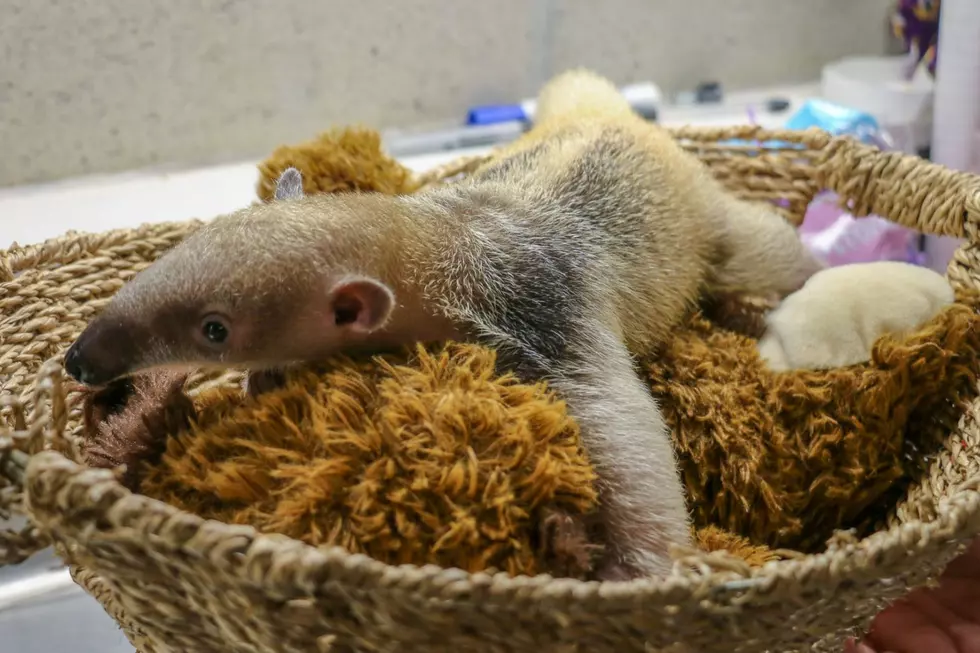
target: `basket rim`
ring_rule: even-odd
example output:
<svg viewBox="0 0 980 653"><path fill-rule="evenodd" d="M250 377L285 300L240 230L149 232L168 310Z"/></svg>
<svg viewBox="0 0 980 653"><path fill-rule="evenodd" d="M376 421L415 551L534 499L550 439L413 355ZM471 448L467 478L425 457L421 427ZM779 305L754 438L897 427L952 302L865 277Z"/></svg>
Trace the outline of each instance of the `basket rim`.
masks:
<svg viewBox="0 0 980 653"><path fill-rule="evenodd" d="M714 605L735 605L748 601L778 601L783 595L850 584L858 577L884 580L897 568L906 569L917 560L927 561L953 543L963 547L980 529L980 479L970 479L942 498L934 519L909 521L871 534L861 539L844 539L822 552L768 562L755 569L724 552L692 553L685 561L699 565L700 571L685 574L676 570L667 577L608 582L555 577L545 574L512 577L503 572L472 572L433 565L393 565L334 546L315 547L281 534L259 532L255 528L206 519L123 487L109 470L87 468L50 449L34 455L28 464L26 494L34 519L46 529L55 521L60 538L78 542L97 541L106 531L125 532L128 539L151 540L155 549L206 560L239 580L259 587L266 595L295 596L298 588L313 595L323 585L340 585L352 595L388 591L423 600L448 600L526 605L546 600L593 606L601 601L607 610L639 600L666 604L679 597L694 595ZM980 397L972 401L967 414L980 414ZM958 437L959 427L949 437ZM275 573L288 568L289 574Z"/></svg>

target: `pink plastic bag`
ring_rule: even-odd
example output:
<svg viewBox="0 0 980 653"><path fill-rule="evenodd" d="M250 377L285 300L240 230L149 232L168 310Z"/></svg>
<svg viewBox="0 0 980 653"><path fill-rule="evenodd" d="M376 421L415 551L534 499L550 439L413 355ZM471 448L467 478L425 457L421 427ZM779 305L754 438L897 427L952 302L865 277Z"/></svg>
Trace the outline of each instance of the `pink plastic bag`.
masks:
<svg viewBox="0 0 980 653"><path fill-rule="evenodd" d="M876 216L855 218L837 204L837 197L831 193L825 193L814 198L799 229L801 239L810 251L830 266L854 263L886 260L907 262L921 265L925 264L924 255L918 248L918 233Z"/></svg>

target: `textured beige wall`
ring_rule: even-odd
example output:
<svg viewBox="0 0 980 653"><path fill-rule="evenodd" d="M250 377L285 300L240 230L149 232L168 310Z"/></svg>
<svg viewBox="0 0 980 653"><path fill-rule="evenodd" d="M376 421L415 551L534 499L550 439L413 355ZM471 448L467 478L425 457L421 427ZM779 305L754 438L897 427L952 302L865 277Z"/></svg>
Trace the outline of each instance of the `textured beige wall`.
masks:
<svg viewBox="0 0 980 653"><path fill-rule="evenodd" d="M497 0L481 3L455 0L170 0L164 3L147 0L0 0L0 186L162 164L187 165L265 155L276 144L305 139L334 123L360 122L381 128L460 119L468 105L530 96L549 74L572 65L588 65L620 82L652 79L673 91L709 77L731 88L815 78L824 62L847 54L885 51L887 0Z"/></svg>
<svg viewBox="0 0 980 653"><path fill-rule="evenodd" d="M887 18L896 0L603 0L600 4L599 0L553 0L548 66L559 70L571 65L586 64L622 83L642 78L653 79L666 90L685 89L703 79L719 80L728 88L816 80L824 64L845 55L885 53L889 39Z"/></svg>

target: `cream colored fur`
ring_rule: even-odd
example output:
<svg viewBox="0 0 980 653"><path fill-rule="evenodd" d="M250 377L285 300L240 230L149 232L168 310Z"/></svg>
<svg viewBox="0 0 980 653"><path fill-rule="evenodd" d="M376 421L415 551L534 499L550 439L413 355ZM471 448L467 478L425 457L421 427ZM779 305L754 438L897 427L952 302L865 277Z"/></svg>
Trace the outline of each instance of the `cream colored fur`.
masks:
<svg viewBox="0 0 980 653"><path fill-rule="evenodd" d="M826 269L812 276L800 290L790 295L767 316L767 331L759 343L759 353L775 371L828 369L870 361L872 347L878 338L887 334L902 335L919 327L953 301L953 291L943 276L927 268L900 262L883 261L848 265Z"/></svg>

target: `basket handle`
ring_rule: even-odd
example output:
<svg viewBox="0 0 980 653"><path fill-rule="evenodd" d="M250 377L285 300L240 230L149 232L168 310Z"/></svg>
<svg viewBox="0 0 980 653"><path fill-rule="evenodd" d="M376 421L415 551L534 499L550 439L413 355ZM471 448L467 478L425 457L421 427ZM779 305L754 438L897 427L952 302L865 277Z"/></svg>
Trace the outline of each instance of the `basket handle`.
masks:
<svg viewBox="0 0 980 653"><path fill-rule="evenodd" d="M823 150L817 168L821 187L836 191L854 216L881 215L901 225L929 234L965 239L964 243L956 250L947 267L946 276L956 291L975 293L980 289L980 176L955 170L899 152L884 152L849 137L838 137L831 140Z"/></svg>
<svg viewBox="0 0 980 653"><path fill-rule="evenodd" d="M850 213L855 216L879 215L899 224L929 234L969 239L975 243L980 235L980 176L951 169L941 165L924 161L919 157L893 151L885 152L850 137L834 137L822 150L817 163L817 175L821 187L834 191L845 202Z"/></svg>

